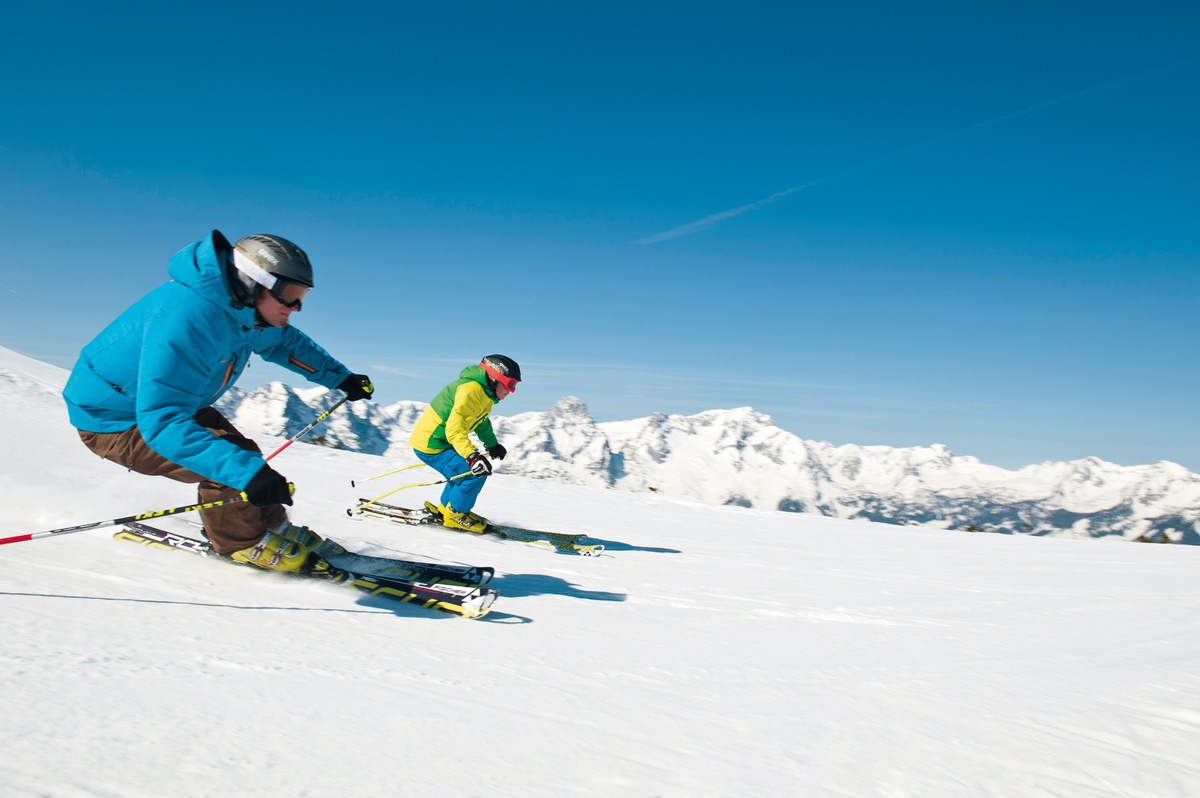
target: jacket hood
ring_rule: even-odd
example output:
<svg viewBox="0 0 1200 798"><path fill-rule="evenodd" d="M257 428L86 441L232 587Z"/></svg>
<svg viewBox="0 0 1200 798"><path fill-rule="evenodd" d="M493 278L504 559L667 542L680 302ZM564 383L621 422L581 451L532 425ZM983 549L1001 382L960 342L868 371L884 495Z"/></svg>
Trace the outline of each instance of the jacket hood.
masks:
<svg viewBox="0 0 1200 798"><path fill-rule="evenodd" d="M227 266L232 256L232 246L226 237L215 229L209 236L186 247L171 258L168 273L172 280L188 287L207 300L223 308L241 324L248 328L254 327L254 307L239 306L234 301L230 290Z"/></svg>
<svg viewBox="0 0 1200 798"><path fill-rule="evenodd" d="M459 379L470 380L479 384L483 387L488 396L495 402L496 396L492 391L488 383L488 378L486 373L482 367L478 365L471 365L462 369L459 375Z"/></svg>

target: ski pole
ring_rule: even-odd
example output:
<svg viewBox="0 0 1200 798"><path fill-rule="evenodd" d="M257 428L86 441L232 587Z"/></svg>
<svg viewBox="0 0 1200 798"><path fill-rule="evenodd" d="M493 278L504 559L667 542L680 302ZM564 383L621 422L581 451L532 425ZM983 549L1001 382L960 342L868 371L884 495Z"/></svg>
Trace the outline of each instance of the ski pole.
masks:
<svg viewBox="0 0 1200 798"><path fill-rule="evenodd" d="M309 432L332 414L332 412L350 399L348 395L344 396L332 406L321 414L311 423L299 431L278 448L269 455L263 459L269 461L289 446L296 440Z"/></svg>
<svg viewBox="0 0 1200 798"><path fill-rule="evenodd" d="M413 464L389 471L356 481L351 479L350 484L352 487L356 487L358 482L365 482L388 476L425 465L425 463L420 462Z"/></svg>
<svg viewBox="0 0 1200 798"><path fill-rule="evenodd" d="M377 503L381 500L397 492L408 488L437 485L453 481L471 475L472 471L467 471L452 477L440 480L434 481L414 483L403 485L388 491L381 495L369 500L360 502L354 509L359 510L369 505ZM347 514L352 514L350 510Z"/></svg>
<svg viewBox="0 0 1200 798"><path fill-rule="evenodd" d="M244 491L237 495L213 501L149 512L129 516L22 535L0 538L1 545L84 531L91 529L122 525L133 522L194 511L209 509L225 505L249 501ZM306 434L331 415L333 411L349 400L349 396L344 396L332 406L321 414L310 424L294 435L263 460L270 460L289 446L296 440ZM294 484L288 483L289 493L294 493Z"/></svg>
<svg viewBox="0 0 1200 798"><path fill-rule="evenodd" d="M122 525L128 523L194 511L207 509L247 501L247 495L243 492L233 496L202 503L142 513L114 519L94 522L63 528L8 537L0 539L0 545L20 542L53 536L69 534L97 528ZM288 483L289 493L294 491L293 483Z"/></svg>

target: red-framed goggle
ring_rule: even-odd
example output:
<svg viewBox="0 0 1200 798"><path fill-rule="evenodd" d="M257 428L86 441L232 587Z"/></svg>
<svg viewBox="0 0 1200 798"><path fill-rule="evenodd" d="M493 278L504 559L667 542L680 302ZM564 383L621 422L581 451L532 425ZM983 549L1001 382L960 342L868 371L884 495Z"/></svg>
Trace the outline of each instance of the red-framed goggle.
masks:
<svg viewBox="0 0 1200 798"><path fill-rule="evenodd" d="M489 376L500 384L504 386L509 393L515 392L519 380L502 374L484 363L479 364Z"/></svg>

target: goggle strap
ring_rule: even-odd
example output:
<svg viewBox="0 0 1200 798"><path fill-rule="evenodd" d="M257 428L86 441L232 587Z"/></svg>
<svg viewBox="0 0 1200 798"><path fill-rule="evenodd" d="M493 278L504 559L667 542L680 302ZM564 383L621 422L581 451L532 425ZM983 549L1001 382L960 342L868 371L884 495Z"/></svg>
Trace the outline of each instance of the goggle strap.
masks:
<svg viewBox="0 0 1200 798"><path fill-rule="evenodd" d="M278 281L276 277L265 270L235 247L233 252L235 267L260 285L264 287L269 291L274 291Z"/></svg>
<svg viewBox="0 0 1200 798"><path fill-rule="evenodd" d="M520 382L514 378L504 375L484 364L480 362L480 367L484 369L485 373L493 379L504 385L506 389L511 392L515 391L515 385Z"/></svg>

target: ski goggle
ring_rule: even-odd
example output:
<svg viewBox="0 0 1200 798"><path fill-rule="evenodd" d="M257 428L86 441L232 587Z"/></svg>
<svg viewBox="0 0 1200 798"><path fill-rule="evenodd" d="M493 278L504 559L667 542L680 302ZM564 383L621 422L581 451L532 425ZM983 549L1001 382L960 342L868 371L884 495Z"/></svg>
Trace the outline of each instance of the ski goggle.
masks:
<svg viewBox="0 0 1200 798"><path fill-rule="evenodd" d="M515 392L519 380L502 374L485 364L481 363L480 365L489 376L500 384L504 386L509 393Z"/></svg>
<svg viewBox="0 0 1200 798"><path fill-rule="evenodd" d="M274 287L267 289L271 296L281 304L290 309L301 310L303 301L312 287L280 278L275 281Z"/></svg>
<svg viewBox="0 0 1200 798"><path fill-rule="evenodd" d="M293 310L300 310L304 299L311 287L270 273L257 264L257 263L235 246L233 253L235 267L261 286L279 303Z"/></svg>

